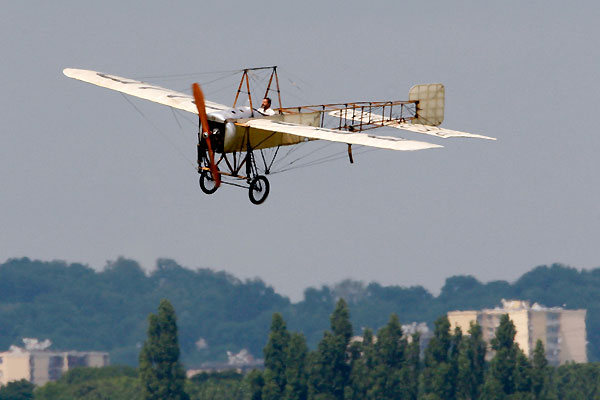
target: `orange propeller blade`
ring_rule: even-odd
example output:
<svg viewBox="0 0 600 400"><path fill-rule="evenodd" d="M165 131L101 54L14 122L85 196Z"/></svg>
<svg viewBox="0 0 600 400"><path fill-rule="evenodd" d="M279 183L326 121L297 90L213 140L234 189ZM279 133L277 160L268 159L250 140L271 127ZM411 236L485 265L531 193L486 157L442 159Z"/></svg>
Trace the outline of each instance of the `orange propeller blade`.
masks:
<svg viewBox="0 0 600 400"><path fill-rule="evenodd" d="M219 171L215 163L214 158L214 152L212 148L211 141L211 133L209 129L208 121L205 106L204 96L202 91L198 83L193 83L192 88L196 106L198 110L198 114L200 119L202 130L205 135L208 149L210 165L210 169L212 176L215 181L215 186L218 187L220 186L221 179Z"/></svg>

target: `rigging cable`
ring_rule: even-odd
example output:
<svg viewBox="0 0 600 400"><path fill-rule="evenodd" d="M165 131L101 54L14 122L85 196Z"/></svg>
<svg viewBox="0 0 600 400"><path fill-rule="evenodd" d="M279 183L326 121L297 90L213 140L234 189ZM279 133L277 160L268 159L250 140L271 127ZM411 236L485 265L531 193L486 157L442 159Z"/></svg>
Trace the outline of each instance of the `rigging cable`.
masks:
<svg viewBox="0 0 600 400"><path fill-rule="evenodd" d="M188 162L193 166L194 170L196 169L196 164L185 155L185 154L163 131L152 121L125 95L122 92L121 94L130 105L152 126L154 130L168 142L182 157L184 159Z"/></svg>

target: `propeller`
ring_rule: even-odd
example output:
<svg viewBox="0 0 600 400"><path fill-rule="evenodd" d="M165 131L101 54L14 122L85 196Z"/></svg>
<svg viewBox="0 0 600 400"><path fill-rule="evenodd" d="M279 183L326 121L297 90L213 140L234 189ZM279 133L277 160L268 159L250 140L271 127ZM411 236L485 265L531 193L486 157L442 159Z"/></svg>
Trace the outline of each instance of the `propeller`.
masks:
<svg viewBox="0 0 600 400"><path fill-rule="evenodd" d="M214 152L211 143L211 134L209 127L205 106L204 95L198 83L193 83L192 88L196 106L197 107L203 134L206 140L209 155L210 169L213 178L215 182L215 187L218 188L221 182L221 178L220 173L214 161Z"/></svg>

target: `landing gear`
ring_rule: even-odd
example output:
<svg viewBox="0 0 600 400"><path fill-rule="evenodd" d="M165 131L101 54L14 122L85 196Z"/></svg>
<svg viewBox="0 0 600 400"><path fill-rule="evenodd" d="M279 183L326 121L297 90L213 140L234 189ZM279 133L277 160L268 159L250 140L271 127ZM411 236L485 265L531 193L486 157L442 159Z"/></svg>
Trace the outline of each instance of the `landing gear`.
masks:
<svg viewBox="0 0 600 400"><path fill-rule="evenodd" d="M221 135L216 132L216 128L213 128L212 134L204 137L202 131L199 132L198 153L199 186L204 194L214 194L220 186L214 176L221 177L219 183L248 189L248 195L252 204L259 205L265 202L270 192L270 185L267 177L273 164L277 151L269 158L264 155L262 149L257 150L252 148L248 142L245 151L225 152L218 139ZM220 153L220 156L211 158L208 142L209 136L216 147L216 154ZM258 161L253 153L260 150L260 157ZM261 160L264 165L260 164Z"/></svg>
<svg viewBox="0 0 600 400"><path fill-rule="evenodd" d="M265 201L269 194L270 188L269 182L265 176L259 175L253 178L250 182L249 191L249 198L252 203L256 205L262 204Z"/></svg>
<svg viewBox="0 0 600 400"><path fill-rule="evenodd" d="M200 174L199 183L201 190L206 194L211 194L215 193L218 188L214 179L211 172L206 170L202 170Z"/></svg>

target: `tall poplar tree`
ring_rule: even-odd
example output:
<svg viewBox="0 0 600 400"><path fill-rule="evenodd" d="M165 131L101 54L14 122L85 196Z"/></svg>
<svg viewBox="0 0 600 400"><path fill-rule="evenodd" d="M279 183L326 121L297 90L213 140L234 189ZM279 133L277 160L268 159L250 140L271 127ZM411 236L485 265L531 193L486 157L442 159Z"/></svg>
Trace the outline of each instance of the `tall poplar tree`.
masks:
<svg viewBox="0 0 600 400"><path fill-rule="evenodd" d="M430 341L425 353L424 366L421 376L421 382L420 382L422 398L427 399L436 399L453 400L455 383L452 372L453 372L450 357L450 352L453 338L450 332L450 324L446 316L442 316L435 321L434 335Z"/></svg>
<svg viewBox="0 0 600 400"><path fill-rule="evenodd" d="M408 378L406 361L407 341L403 336L402 329L398 318L396 314L392 314L387 325L379 330L377 336L377 341L375 345L376 363L373 373L373 384L372 393L375 399L404 399L410 397L411 390Z"/></svg>
<svg viewBox="0 0 600 400"><path fill-rule="evenodd" d="M265 359L264 363L265 367L264 378L263 400L280 399L283 395L286 384L286 362L287 352L290 341L290 336L282 316L280 313L274 313L272 319L268 342L264 349L264 353Z"/></svg>
<svg viewBox="0 0 600 400"><path fill-rule="evenodd" d="M344 397L347 400L364 400L374 398L371 394L373 385L373 371L375 370L376 360L373 333L368 327L363 332L362 342L358 341L351 344L349 349L351 356L351 362L350 385L346 387L346 391Z"/></svg>
<svg viewBox="0 0 600 400"><path fill-rule="evenodd" d="M419 384L419 377L421 370L421 363L420 354L421 350L420 343L420 332L415 332L412 336L410 342L407 347L405 366L403 368L404 378L407 383L408 381L409 393L405 398L408 400L415 400L418 398Z"/></svg>
<svg viewBox="0 0 600 400"><path fill-rule="evenodd" d="M330 318L331 326L331 332L327 331L318 346L318 348L311 358L311 364L309 380L309 398L314 399L328 399L343 400L346 389L350 384L350 354L348 347L352 333L352 326L350 322L349 310L344 299L339 299L335 309Z"/></svg>
<svg viewBox="0 0 600 400"><path fill-rule="evenodd" d="M476 323L471 323L469 331L469 336L463 339L459 345L458 364L458 369L456 395L458 400L474 400L479 398L484 379L486 344L482 337L482 330L480 325Z"/></svg>
<svg viewBox="0 0 600 400"><path fill-rule="evenodd" d="M484 400L491 399L502 399L506 398L515 399L526 399L533 398L532 392L531 377L532 369L529 361L518 345L514 340L516 333L516 329L508 314L503 314L500 319L500 323L491 342L495 354L489 364L483 389L481 398Z"/></svg>
<svg viewBox="0 0 600 400"><path fill-rule="evenodd" d="M538 339L533 353L531 381L532 381L532 392L536 400L547 398L549 397L547 392L549 384L548 383L549 371L548 362L545 355L545 349L542 341Z"/></svg>
<svg viewBox="0 0 600 400"><path fill-rule="evenodd" d="M286 353L286 369L285 371L286 383L283 400L306 400L308 392L307 385L307 377L306 366L308 350L304 336L299 333L292 333Z"/></svg>
<svg viewBox="0 0 600 400"><path fill-rule="evenodd" d="M139 357L139 367L142 390L142 399L147 400L189 400L188 396L184 390L185 374L179 360L180 354L175 310L168 300L162 299L159 305L157 314L150 314L147 338L141 350Z"/></svg>
<svg viewBox="0 0 600 400"><path fill-rule="evenodd" d="M272 398L277 399L281 398L285 389L286 378L285 377L285 369L287 348L290 342L290 335L286 327L283 318L280 313L274 313L271 322L271 329L269 333L269 339L263 351L265 355L265 390L263 393L263 398L268 400Z"/></svg>
<svg viewBox="0 0 600 400"><path fill-rule="evenodd" d="M262 394L264 386L264 377L262 372L255 369L248 373L244 379L249 393L250 400L262 400Z"/></svg>
<svg viewBox="0 0 600 400"><path fill-rule="evenodd" d="M515 392L515 371L517 359L517 349L514 340L516 333L516 329L508 314L503 314L500 319L500 323L491 342L492 348L495 352L495 354L489 365L488 376L486 380L490 379L497 381L501 388L504 395L509 395Z"/></svg>

